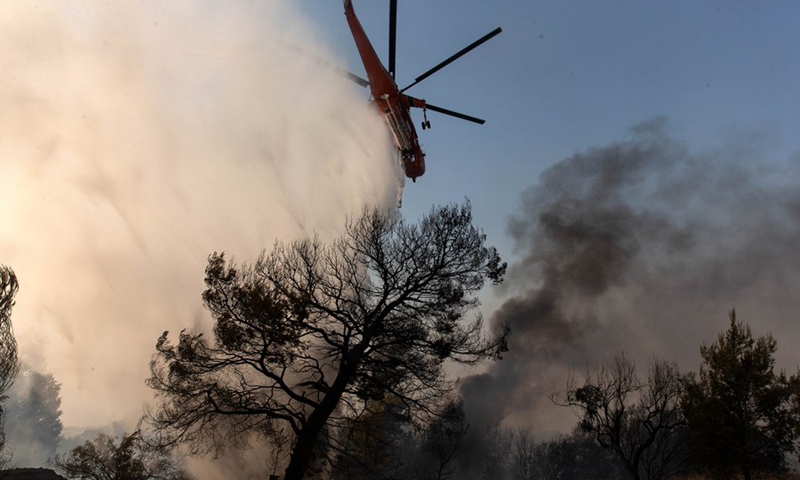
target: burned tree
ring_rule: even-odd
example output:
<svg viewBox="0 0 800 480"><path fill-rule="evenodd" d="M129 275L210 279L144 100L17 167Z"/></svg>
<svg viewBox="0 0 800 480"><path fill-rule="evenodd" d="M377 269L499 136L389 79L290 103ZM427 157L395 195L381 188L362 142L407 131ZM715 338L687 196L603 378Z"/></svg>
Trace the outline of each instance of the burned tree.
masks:
<svg viewBox="0 0 800 480"><path fill-rule="evenodd" d="M327 245L315 238L276 244L271 252L263 254L253 266L237 265L220 254L210 256L203 302L216 320L212 340L199 333L182 331L176 345L170 342L166 333L159 339L148 382L161 400L149 416L162 444L186 444L193 453L217 452L251 434L267 436L284 424L294 432L294 443L285 479L303 479L320 445L336 450L336 429L363 410L391 400L385 407L412 421L424 421L437 413L437 401L451 391L454 383L443 375L442 366L447 361L470 365L497 357L504 350L508 329L485 334L480 316L468 322L464 317L478 305L476 294L488 280L499 283L506 269L494 248L485 246L485 235L472 224L471 207L467 204L435 208L417 224L409 224L378 210L365 210L360 218L349 221L342 237Z"/></svg>
<svg viewBox="0 0 800 480"><path fill-rule="evenodd" d="M598 444L614 452L634 479L665 480L684 473L688 465L688 459L680 436L685 423L680 404L683 387L680 374L676 365L665 361L654 360L650 363L647 381L643 382L637 377L635 364L620 354L611 363L599 365L594 372L586 376L583 386L578 386L574 379L569 379L566 391L552 396L552 400L557 404L571 407L580 418L579 429L593 435Z"/></svg>

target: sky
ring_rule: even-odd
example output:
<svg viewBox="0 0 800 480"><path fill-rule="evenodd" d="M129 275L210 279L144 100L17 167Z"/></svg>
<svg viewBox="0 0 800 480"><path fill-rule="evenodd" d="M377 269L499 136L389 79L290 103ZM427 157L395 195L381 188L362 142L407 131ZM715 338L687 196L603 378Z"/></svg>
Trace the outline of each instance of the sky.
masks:
<svg viewBox="0 0 800 480"><path fill-rule="evenodd" d="M697 370L700 343L711 343L726 325L728 310L739 308L739 318L753 323L755 335L775 334L779 341L778 364L792 372L800 361L791 350L800 337L795 325L799 304L792 297L798 273L794 246L798 238L796 183L800 164L800 90L800 33L793 24L800 7L793 2L685 1L657 2L609 1L450 1L428 2L407 0L398 5L398 84L408 84L419 74L499 25L503 33L409 91L440 106L488 119L484 127L430 113L433 129L418 132L427 155L427 174L405 189L403 213L414 218L433 205L470 198L478 223L512 265L505 286L483 295L483 313L492 323L512 322L511 353L486 373L466 380L461 387L474 423L501 418L504 425L533 424L538 430L570 430L575 417L546 399L570 374L581 375L589 366L624 352L643 369L653 355L677 362L682 371ZM353 73L362 71L344 25L336 20L340 6L308 0L300 4ZM355 2L357 12L383 59L387 52L388 2ZM548 225L543 214L559 219Z"/></svg>
<svg viewBox="0 0 800 480"><path fill-rule="evenodd" d="M800 29L800 3L788 1L542 1L400 0L398 18L397 82L403 84L499 25L503 33L408 92L435 104L488 120L481 126L431 113L432 129L418 132L427 155L427 174L405 187L402 214L414 220L434 205L471 200L476 221L512 266L504 287L483 293L483 313L491 325L511 317L517 324L516 351L537 351L533 360L513 354L462 388L475 396L474 415L500 411L508 423L532 422L544 429L565 429L570 424L541 401L554 380L625 348L642 363L653 353L677 360L683 370L697 366L697 348L726 326L727 311L736 305L757 334L775 333L781 346L796 344L800 330L793 324L799 305L791 298L800 270L794 249L799 215L794 189L800 164ZM16 269L22 285L13 319L24 358L61 380L65 425L93 426L139 410L151 351L161 331L208 327L199 302L205 257L214 250L227 250L246 262L277 239L319 232L333 236L340 219L366 201L390 206L396 190L385 127L366 103L368 93L287 52L279 40L289 40L361 75L363 71L339 1L325 0L141 3L77 1L57 5L33 0L5 2L0 9L0 56L10 72L0 83L0 167L0 262ZM355 0L355 9L379 54L385 59L389 2ZM792 369L800 361L783 351L782 364ZM538 315L542 305L559 315Z"/></svg>
<svg viewBox="0 0 800 480"><path fill-rule="evenodd" d="M699 148L714 146L720 137L742 131L770 131L778 161L797 151L796 125L800 124L800 95L794 87L800 75L797 44L800 33L792 26L800 7L794 2L700 1L641 2L627 1L510 1L494 2L445 0L434 2L407 0L399 3L397 68L399 84L408 84L419 74L499 25L505 32L409 91L438 105L488 119L483 127L431 113L432 130L419 133L427 155L428 174L407 190L404 211L413 216L430 206L469 197L486 228L502 234L506 217L518 207L520 192L534 182L545 167L582 150L625 138L635 124L659 116L666 116L677 135ZM301 9L316 23L324 39L354 73L362 71L337 1L300 0ZM388 1L363 1L353 3L380 56L387 57Z"/></svg>

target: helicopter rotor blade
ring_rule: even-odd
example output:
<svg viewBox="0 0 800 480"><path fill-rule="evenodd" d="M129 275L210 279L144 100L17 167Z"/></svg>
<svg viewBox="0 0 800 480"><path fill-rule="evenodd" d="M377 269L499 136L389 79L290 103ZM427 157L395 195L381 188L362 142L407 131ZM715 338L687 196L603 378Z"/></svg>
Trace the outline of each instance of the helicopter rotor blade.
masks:
<svg viewBox="0 0 800 480"><path fill-rule="evenodd" d="M400 91L404 92L432 75L459 58L492 38L502 32L502 28L499 27L469 45L416 78L414 82Z"/></svg>
<svg viewBox="0 0 800 480"><path fill-rule="evenodd" d="M335 73L344 77L360 86L365 88L369 86L369 81L349 71L337 66L333 67Z"/></svg>
<svg viewBox="0 0 800 480"><path fill-rule="evenodd" d="M397 0L390 0L390 14L389 37L389 71L394 79L395 78L396 64L395 65L396 55L396 37L397 15Z"/></svg>
<svg viewBox="0 0 800 480"><path fill-rule="evenodd" d="M432 111L447 115L468 121L482 125L485 123L485 120L450 110L439 107L426 103L426 108Z"/></svg>
<svg viewBox="0 0 800 480"><path fill-rule="evenodd" d="M425 102L425 108L429 110L450 116L475 123L482 125L485 123L485 120L475 117L471 116L451 110L436 106L429 103ZM406 95L411 104L415 101L420 101L413 97Z"/></svg>

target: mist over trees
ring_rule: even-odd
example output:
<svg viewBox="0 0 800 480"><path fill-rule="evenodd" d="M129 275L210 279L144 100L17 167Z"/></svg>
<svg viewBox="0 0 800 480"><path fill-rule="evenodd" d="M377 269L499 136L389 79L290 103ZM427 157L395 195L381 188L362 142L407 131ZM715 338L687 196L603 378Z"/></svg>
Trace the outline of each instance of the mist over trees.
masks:
<svg viewBox="0 0 800 480"><path fill-rule="evenodd" d="M465 417L465 426L477 439L463 441L453 466L454 477L469 480L499 479L508 480L604 478L611 479L761 479L797 478L796 456L800 442L800 395L798 375L788 375L775 369L776 340L770 335L754 337L749 326L736 320L735 312L731 312L729 327L720 332L715 343L699 345L702 361L699 371L681 374L674 362L652 358L641 376L634 363L622 354L589 368L583 378L570 377L565 388L550 395L553 402L572 409L579 420L570 435L556 435L536 429L534 425L504 427L499 421L476 433Z"/></svg>
<svg viewBox="0 0 800 480"><path fill-rule="evenodd" d="M5 407L6 420L5 425L7 445L13 453L13 463L17 466L41 466L56 455L56 451L59 445L63 426L61 420L61 384L55 380L52 374L44 374L33 370L23 363L16 381L9 391Z"/></svg>
<svg viewBox="0 0 800 480"><path fill-rule="evenodd" d="M465 480L585 479L589 478L650 480L732 478L777 478L789 476L800 439L800 376L775 370L776 341L770 334L758 337L730 311L729 325L712 344L699 346L702 362L697 373L681 374L674 362L652 358L641 378L635 364L622 354L589 370L581 382L570 376L564 390L550 396L555 403L573 409L580 420L570 435L555 435L527 426L507 426L497 422L477 432L442 368L447 361L469 365L500 357L510 333L507 328L485 331L480 317L466 318L479 303L475 295L487 281L500 282L506 269L494 248L485 246L485 235L472 225L470 205L436 208L416 226L372 210L350 221L343 236L327 245L315 238L279 244L251 265L239 265L219 253L209 256L203 302L215 320L212 338L185 329L173 345L165 331L158 341L148 382L160 399L143 424L155 435L144 442L139 432L116 439L103 434L61 455L54 455L61 434L59 383L52 377L19 365L9 317L18 286L12 271L3 270L1 312L7 334L5 369L18 379L13 386L6 376L3 417L10 447L21 438L33 439L41 445L35 461L53 457L51 465L69 478L179 480L188 475L171 454L178 447L194 454L218 453L258 439L271 446L273 471L288 464L285 478ZM29 463L22 455L14 461Z"/></svg>
<svg viewBox="0 0 800 480"><path fill-rule="evenodd" d="M343 444L349 454L336 456L331 465L331 478L335 480L354 480L412 478L432 480L445 480L454 476L458 458L462 454L461 443L467 428L461 401L447 401L429 424L420 427L410 424L407 418L396 414L398 410L392 409L370 413L351 420L340 432Z"/></svg>
<svg viewBox="0 0 800 480"><path fill-rule="evenodd" d="M715 344L699 346L702 359L699 371L681 375L674 364L655 360L650 364L647 382L639 382L633 363L620 354L613 362L597 366L580 387L572 378L565 391L553 396L556 403L573 408L580 418L579 429L593 436L597 444L614 452L625 466L631 478L663 479L684 478L692 471L710 478L776 478L789 474L792 457L800 451L800 374L788 376L783 371L775 372L776 341L770 334L754 338L749 325L737 321L735 311L730 311L728 330L720 332Z"/></svg>
<svg viewBox="0 0 800 480"><path fill-rule="evenodd" d="M507 269L494 248L485 246L486 236L473 225L470 204L436 207L416 225L384 212L365 209L361 217L348 221L344 236L326 245L314 237L289 243L279 242L253 265L238 265L218 253L209 257L203 303L215 319L213 340L193 331L181 331L176 345L170 342L167 332L159 338L148 383L156 392L159 402L147 418L161 446L185 445L192 453L217 453L254 435L267 441L284 426L293 432L293 448L284 478L298 480L324 460L349 454L338 432L359 417L391 411L412 426L426 425L439 415L441 404L454 388L454 382L443 375L444 362L471 365L498 358L506 346L507 326L487 335L479 315L470 320L465 317L478 306L477 293L487 281L499 283Z"/></svg>
<svg viewBox="0 0 800 480"><path fill-rule="evenodd" d="M582 479L595 474L607 479L662 480L686 478L691 474L720 476L786 473L788 454L795 453L800 427L800 379L773 372L776 343L770 336L753 340L749 329L734 321L713 346L700 346L704 362L698 374L682 375L674 362L653 358L641 378L634 363L621 354L589 371L581 383L571 376L565 390L550 397L555 403L573 409L580 419L571 435L543 435L531 426L511 428L494 422L476 432L442 367L446 361L468 365L500 357L510 333L507 326L486 333L479 316L468 322L464 317L479 304L475 295L486 281L500 282L506 269L493 248L486 247L484 234L472 226L470 205L436 208L416 226L374 210L348 222L344 235L327 245L315 237L277 245L251 265L240 265L217 253L209 257L203 303L215 320L212 338L184 329L174 345L166 331L158 341L148 382L160 402L148 412L146 424L155 434L152 445L163 451L180 446L192 454L218 454L229 448L241 448L255 438L273 447L273 474L279 464L286 465L285 479L324 478L343 480L417 478L426 480L465 479ZM736 457L739 463L707 453L721 450ZM719 385L736 386L733 393L721 391ZM743 425L742 414L753 423ZM718 431L730 432L720 440Z"/></svg>
<svg viewBox="0 0 800 480"><path fill-rule="evenodd" d="M92 441L87 441L82 445L74 448L68 453L56 455L50 464L58 473L69 479L84 480L186 480L190 478L183 468L182 464L174 459L164 449L152 449L141 437L139 432L124 435L119 440L101 433Z"/></svg>
<svg viewBox="0 0 800 480"><path fill-rule="evenodd" d="M435 470L421 470L420 475L395 478L413 478L428 479L448 478L464 480L529 480L550 479L583 480L590 478L600 478L605 480L628 479L628 475L623 464L613 452L600 446L592 436L577 428L569 434L543 434L530 425L518 427L504 427L498 425L481 432L469 432L480 437L481 449L471 449L465 444L461 444L457 456L451 466L450 475L445 477L437 477Z"/></svg>

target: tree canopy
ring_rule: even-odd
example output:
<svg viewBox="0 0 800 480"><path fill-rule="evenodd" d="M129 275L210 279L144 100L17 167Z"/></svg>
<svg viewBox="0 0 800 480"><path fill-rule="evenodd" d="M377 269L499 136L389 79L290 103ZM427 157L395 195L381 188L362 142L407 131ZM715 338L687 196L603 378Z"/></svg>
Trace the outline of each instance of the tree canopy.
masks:
<svg viewBox="0 0 800 480"><path fill-rule="evenodd" d="M800 380L797 375L788 378L784 372L776 372L774 356L778 342L770 335L754 338L748 325L737 322L735 310L729 313L729 329L720 333L715 344L701 346L702 363L698 374L691 374L686 377L686 391L681 402L688 422L689 442L697 464L705 471L718 476L740 474L747 480L757 473L775 473L786 469L786 454L797 452L796 441L800 424L797 408L798 389Z"/></svg>
<svg viewBox="0 0 800 480"><path fill-rule="evenodd" d="M51 464L58 473L70 479L93 480L189 480L181 465L163 450L153 449L142 439L138 431L128 435L123 435L119 441L105 434L99 434L94 441L88 441L72 450L67 454L56 455Z"/></svg>
<svg viewBox="0 0 800 480"><path fill-rule="evenodd" d="M11 314L14 304L14 300L19 287L16 276L11 268L0 265L0 402L7 398L5 394L14 382L19 370L19 363L17 349L17 343L13 331L11 319ZM4 451L5 445L5 435L2 427L5 420L5 414L0 407L0 466L6 465L10 460L10 455Z"/></svg>
<svg viewBox="0 0 800 480"><path fill-rule="evenodd" d="M16 340L13 334L11 319L11 313L14 305L14 301L19 285L13 270L0 264L0 396L4 395L13 383L19 370L19 365Z"/></svg>
<svg viewBox="0 0 800 480"><path fill-rule="evenodd" d="M5 428L8 445L14 452L14 461L16 465L32 466L43 465L47 460L55 456L62 434L60 385L51 374L44 374L33 370L27 365L23 364L16 382L9 391L5 411L6 415Z"/></svg>
<svg viewBox="0 0 800 480"><path fill-rule="evenodd" d="M477 293L488 280L499 284L507 268L494 248L485 246L486 236L472 224L471 206L467 203L434 208L415 225L384 211L365 209L360 217L348 220L343 236L327 244L314 237L287 243L279 242L252 265L239 265L217 253L209 257L203 301L215 321L212 339L194 331L181 331L177 344L172 344L166 331L158 341L148 384L155 389L160 402L148 417L162 444L186 444L193 453L214 452L253 433L267 439L283 424L294 432L294 445L285 476L286 480L302 479L320 445L341 450L335 431L367 410L391 410L412 422L428 420L439 411L437 405L455 385L442 372L445 361L469 365L499 357L506 347L507 327L487 334L480 316L465 319L478 305Z"/></svg>

